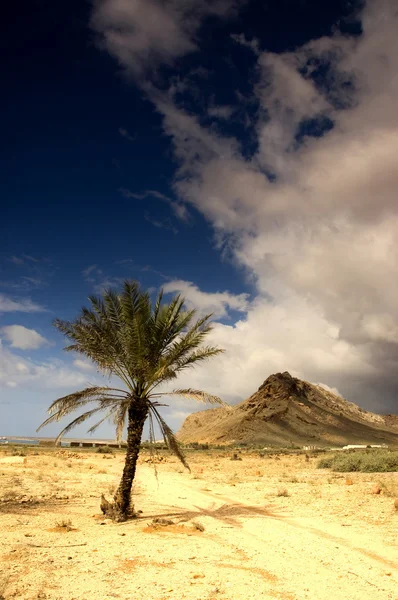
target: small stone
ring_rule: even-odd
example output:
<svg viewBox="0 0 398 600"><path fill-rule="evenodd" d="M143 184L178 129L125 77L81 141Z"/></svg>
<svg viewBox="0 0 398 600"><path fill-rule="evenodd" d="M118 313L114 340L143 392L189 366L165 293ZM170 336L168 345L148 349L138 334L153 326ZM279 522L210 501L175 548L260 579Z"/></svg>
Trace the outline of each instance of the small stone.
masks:
<svg viewBox="0 0 398 600"><path fill-rule="evenodd" d="M378 495L381 494L382 489L381 488L379 485L375 485L372 489L372 494Z"/></svg>

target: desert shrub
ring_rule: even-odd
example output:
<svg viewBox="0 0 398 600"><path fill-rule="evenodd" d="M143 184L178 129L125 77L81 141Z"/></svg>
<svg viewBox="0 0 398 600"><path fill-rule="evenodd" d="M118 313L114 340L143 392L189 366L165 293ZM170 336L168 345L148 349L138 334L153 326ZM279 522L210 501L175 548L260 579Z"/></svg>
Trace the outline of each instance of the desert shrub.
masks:
<svg viewBox="0 0 398 600"><path fill-rule="evenodd" d="M3 496L3 501L6 502L10 502L15 501L18 497L18 493L14 490L9 490L5 492Z"/></svg>
<svg viewBox="0 0 398 600"><path fill-rule="evenodd" d="M289 491L285 488L279 488L276 493L277 497L289 497Z"/></svg>
<svg viewBox="0 0 398 600"><path fill-rule="evenodd" d="M13 448L11 452L11 454L12 456L25 457L27 456L27 454L25 450L17 448Z"/></svg>
<svg viewBox="0 0 398 600"><path fill-rule="evenodd" d="M300 483L300 480L295 476L291 476L293 477L287 477L287 480L288 482L296 484L296 483Z"/></svg>
<svg viewBox="0 0 398 600"><path fill-rule="evenodd" d="M69 518L68 520L64 519L56 523L56 527L59 528L65 529L67 531L71 531L73 528L72 522Z"/></svg>
<svg viewBox="0 0 398 600"><path fill-rule="evenodd" d="M327 456L329 457L324 457L318 461L317 466L317 468L324 469L328 468L332 468L335 457L336 456Z"/></svg>
<svg viewBox="0 0 398 600"><path fill-rule="evenodd" d="M321 459L318 463L318 468L330 468L336 472L393 472L398 471L398 451L391 451L383 449L370 449L368 450L358 451L350 453L341 452L332 456Z"/></svg>
<svg viewBox="0 0 398 600"><path fill-rule="evenodd" d="M97 453L104 454L113 454L113 449L108 446L99 446L96 451Z"/></svg>

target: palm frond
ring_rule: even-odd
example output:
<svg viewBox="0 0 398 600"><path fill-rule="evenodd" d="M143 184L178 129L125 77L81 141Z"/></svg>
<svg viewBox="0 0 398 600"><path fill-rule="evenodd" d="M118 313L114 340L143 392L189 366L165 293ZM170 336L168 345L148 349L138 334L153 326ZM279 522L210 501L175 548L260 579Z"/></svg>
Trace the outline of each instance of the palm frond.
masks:
<svg viewBox="0 0 398 600"><path fill-rule="evenodd" d="M128 408L128 402L124 402L120 404L120 405L117 411L114 416L114 423L116 427L116 438L117 442L121 442L124 429L125 425Z"/></svg>
<svg viewBox="0 0 398 600"><path fill-rule="evenodd" d="M181 396L185 398L194 400L205 403L213 404L217 404L222 406L226 408L231 408L227 403L217 396L208 393L204 391L190 388L185 389L178 389L167 392L153 394L152 398L153 397L170 396Z"/></svg>
<svg viewBox="0 0 398 600"><path fill-rule="evenodd" d="M104 409L102 407L98 407L84 413L76 418L65 427L62 430L58 435L54 443L57 444L60 439L67 433L72 429L78 425L84 422L95 414Z"/></svg>
<svg viewBox="0 0 398 600"><path fill-rule="evenodd" d="M100 419L97 423L90 427L87 431L87 433L91 434L95 432L99 426L107 420L114 414L117 409L117 407L113 406L110 411L108 411L104 417Z"/></svg>
<svg viewBox="0 0 398 600"><path fill-rule="evenodd" d="M93 386L83 390L73 393L55 400L50 406L48 410L50 416L41 424L37 430L38 431L47 424L58 421L65 416L91 402L99 401L102 398L106 397L110 400L117 402L121 398L126 397L121 394L122 390L107 387ZM112 392L118 392L115 394Z"/></svg>
<svg viewBox="0 0 398 600"><path fill-rule="evenodd" d="M164 440L168 447L170 451L174 453L179 459L186 469L187 468L190 472L190 468L183 453L182 449L176 438L174 433L157 410L155 406L151 402L149 405L149 411L152 412L159 426L163 436Z"/></svg>

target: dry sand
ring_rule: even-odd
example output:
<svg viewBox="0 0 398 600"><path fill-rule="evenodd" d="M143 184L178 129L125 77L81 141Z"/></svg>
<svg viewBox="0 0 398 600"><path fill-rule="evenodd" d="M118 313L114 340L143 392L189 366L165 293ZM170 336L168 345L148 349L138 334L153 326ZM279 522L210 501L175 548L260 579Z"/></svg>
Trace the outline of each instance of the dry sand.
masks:
<svg viewBox="0 0 398 600"><path fill-rule="evenodd" d="M102 492L110 496L120 477L123 461L121 452L110 458L90 452L57 455L56 451L47 450L35 455L29 449L27 458L0 454L0 524L1 530L0 599L103 600L118 598L125 600L160 600L185 598L191 600L239 600L268 599L291 600L398 600L398 513L393 507L398 488L398 474L338 474L316 469L316 458L306 462L304 457L263 458L242 454L242 461L232 461L222 453L200 453L189 456L192 472L185 471L173 457L158 466L158 481L151 466L140 460L135 495L135 508L143 511L139 519L117 525L102 517L99 510L99 499ZM170 525L153 525L152 520L159 517L173 521ZM382 493L373 494L375 485L381 485Z"/></svg>

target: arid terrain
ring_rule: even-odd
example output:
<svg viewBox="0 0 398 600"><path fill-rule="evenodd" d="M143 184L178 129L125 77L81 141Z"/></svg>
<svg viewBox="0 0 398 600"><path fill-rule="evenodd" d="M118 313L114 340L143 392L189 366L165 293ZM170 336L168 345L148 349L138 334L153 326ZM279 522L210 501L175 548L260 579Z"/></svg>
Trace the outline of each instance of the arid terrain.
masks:
<svg viewBox="0 0 398 600"><path fill-rule="evenodd" d="M398 596L398 514L393 505L398 493L398 473L354 473L346 475L316 468L318 457L273 455L261 457L257 452L239 454L242 460L232 461L228 451L191 452L188 456L192 473L183 469L173 456L157 465L157 479L147 454L142 454L138 470L135 498L136 509L142 511L134 521L116 524L103 518L99 506L102 491L110 497L120 477L124 456L120 451L113 455L82 451L25 448L26 457L6 449L0 450L0 525L1 531L0 598L24 600L42 599L55 600L157 600L174 599L205 600L241 600L264 599L291 600L396 600Z"/></svg>
<svg viewBox="0 0 398 600"><path fill-rule="evenodd" d="M236 444L241 443L270 445L284 447L295 444L300 445L342 446L346 444L377 444L398 445L398 415L380 415L366 411L361 407L322 387L291 376L288 372L271 374L251 397L234 406L214 408L193 413L186 418L178 434L179 440L184 443Z"/></svg>

